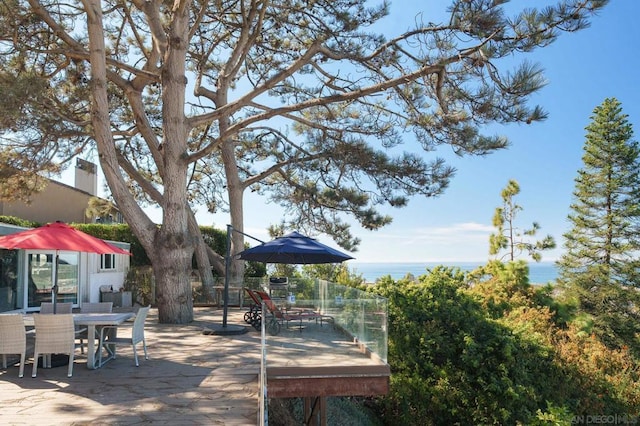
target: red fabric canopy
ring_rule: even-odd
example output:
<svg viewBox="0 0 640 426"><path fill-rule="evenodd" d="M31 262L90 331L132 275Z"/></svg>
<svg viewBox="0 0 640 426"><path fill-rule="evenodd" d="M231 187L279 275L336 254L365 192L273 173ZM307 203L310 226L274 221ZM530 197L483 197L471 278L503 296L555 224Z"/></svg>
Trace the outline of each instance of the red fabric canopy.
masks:
<svg viewBox="0 0 640 426"><path fill-rule="evenodd" d="M92 236L76 229L62 222L54 222L37 228L0 237L0 248L11 249L29 249L52 250L82 252L102 254L118 254L131 255L131 253L125 250L108 243L101 239Z"/></svg>

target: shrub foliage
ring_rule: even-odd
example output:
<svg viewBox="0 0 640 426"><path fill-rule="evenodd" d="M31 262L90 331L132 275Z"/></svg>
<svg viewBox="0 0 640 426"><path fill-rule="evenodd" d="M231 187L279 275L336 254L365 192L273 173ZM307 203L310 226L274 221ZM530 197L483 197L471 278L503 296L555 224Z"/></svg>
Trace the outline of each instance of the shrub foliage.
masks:
<svg viewBox="0 0 640 426"><path fill-rule="evenodd" d="M468 275L455 268L437 267L413 281L407 278L395 281L388 277L379 280L370 290L389 299L389 361L392 371L390 395L376 400L375 407L386 424L426 425L477 424L569 424L577 416L624 414L634 416L640 412L639 362L627 349L610 349L597 338L566 322L566 314L553 298L550 287L533 287L528 282L528 268L524 262L503 263L495 261Z"/></svg>

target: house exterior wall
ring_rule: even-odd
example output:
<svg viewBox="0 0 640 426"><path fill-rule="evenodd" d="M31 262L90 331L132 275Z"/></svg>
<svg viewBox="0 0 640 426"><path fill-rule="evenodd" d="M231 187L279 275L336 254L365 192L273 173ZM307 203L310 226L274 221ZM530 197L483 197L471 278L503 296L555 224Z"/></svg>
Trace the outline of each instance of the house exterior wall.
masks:
<svg viewBox="0 0 640 426"><path fill-rule="evenodd" d="M50 180L46 188L40 193L34 195L30 204L18 201L12 202L0 201L0 215L17 217L23 219L38 222L43 224L51 222L60 221L67 223L94 223L93 218L86 218L85 213L89 201L93 195L89 193L61 183Z"/></svg>
<svg viewBox="0 0 640 426"><path fill-rule="evenodd" d="M89 204L90 199L97 196L97 165L77 157L75 171L75 184L72 186L49 179L46 187L40 192L32 195L30 204L19 201L5 201L0 198L0 215L17 217L26 220L33 221L44 224L50 222L61 221L67 223L125 223L122 215L118 212L111 213L107 216L99 218L95 217L87 218L85 212Z"/></svg>
<svg viewBox="0 0 640 426"><path fill-rule="evenodd" d="M100 255L88 255L88 276L87 281L89 284L82 296L83 302L101 302L100 288L103 286L111 286L114 292L120 291L123 286L130 263L130 256L116 255L116 269L108 271L100 270ZM116 245L117 243L109 241L112 244ZM118 245L122 248L129 248Z"/></svg>

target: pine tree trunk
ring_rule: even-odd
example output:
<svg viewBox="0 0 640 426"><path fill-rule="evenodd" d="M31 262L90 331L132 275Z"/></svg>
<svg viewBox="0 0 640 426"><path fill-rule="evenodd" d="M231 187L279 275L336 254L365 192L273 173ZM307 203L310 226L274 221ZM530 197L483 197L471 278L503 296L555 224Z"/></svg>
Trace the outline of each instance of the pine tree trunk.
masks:
<svg viewBox="0 0 640 426"><path fill-rule="evenodd" d="M159 230L156 247L156 255L153 261L153 269L156 285L156 301L158 308L160 323L184 324L193 321L193 297L190 278L191 264L193 253L193 246L188 242L189 238L166 234Z"/></svg>
<svg viewBox="0 0 640 426"><path fill-rule="evenodd" d="M187 220L186 177L186 165L181 159L186 149L187 130L184 124L184 65L185 47L176 42L164 71L168 81L163 92L166 99L164 113L172 118L164 128L165 145L164 154L165 168L163 172L166 181L163 204L163 225L159 228L153 224L134 199L120 171L114 142L110 127L103 27L100 0L87 1L87 17L91 49L92 79L92 121L100 155L100 164L113 194L125 216L152 261L156 285L157 303L160 323L187 323L193 321L193 303L189 277L193 253L194 241L188 230ZM176 34L186 34L188 21L186 14L177 21Z"/></svg>
<svg viewBox="0 0 640 426"><path fill-rule="evenodd" d="M187 151L188 127L184 113L185 109L186 66L185 61L188 40L189 10L188 1L182 3L183 8L176 9L171 28L162 71L163 86L162 97L163 132L163 167L161 171L164 189L162 205L163 215L162 225L156 233L153 250L157 251L152 260L156 284L156 295L160 323L170 323L183 324L193 321L193 298L190 283L190 275L196 237L189 230L188 222L190 215L187 197L187 164L184 159L184 155Z"/></svg>
<svg viewBox="0 0 640 426"><path fill-rule="evenodd" d="M236 166L231 145L225 145L222 150L222 156L225 162L225 166L227 178L228 193L231 218L231 224L234 230L239 232L231 231L231 245L230 249L231 255L230 271L225 271L229 276L229 281L232 286L241 286L244 278L244 261L237 258L235 255L244 249L244 239L243 188L239 178L239 173Z"/></svg>

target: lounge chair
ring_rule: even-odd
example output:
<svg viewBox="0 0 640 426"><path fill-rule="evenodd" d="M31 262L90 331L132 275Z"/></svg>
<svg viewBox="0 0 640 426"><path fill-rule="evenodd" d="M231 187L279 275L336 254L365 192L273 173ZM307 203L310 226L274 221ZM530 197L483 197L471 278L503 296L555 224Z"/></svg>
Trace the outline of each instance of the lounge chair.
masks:
<svg viewBox="0 0 640 426"><path fill-rule="evenodd" d="M290 322L294 321L298 323L297 327L301 333L303 327L303 320L316 320L316 322L320 319L320 326L325 321L333 322L333 317L326 315L310 309L297 308L285 310L282 310L278 307L267 293L263 291L256 291L256 293L264 303L267 310L271 314L271 318L266 324L267 332L272 335L277 335L280 331L282 323L289 327Z"/></svg>
<svg viewBox="0 0 640 426"><path fill-rule="evenodd" d="M262 303L260 297L256 294L254 290L245 287L244 290L248 294L252 301L248 311L244 315L244 319L247 323L252 325L256 327L255 323L259 324L261 320L261 311Z"/></svg>

